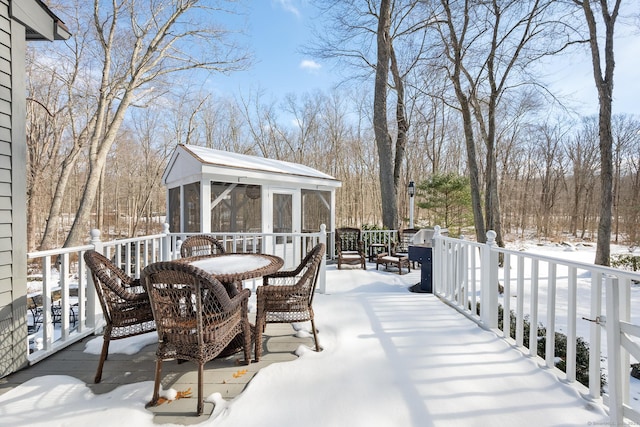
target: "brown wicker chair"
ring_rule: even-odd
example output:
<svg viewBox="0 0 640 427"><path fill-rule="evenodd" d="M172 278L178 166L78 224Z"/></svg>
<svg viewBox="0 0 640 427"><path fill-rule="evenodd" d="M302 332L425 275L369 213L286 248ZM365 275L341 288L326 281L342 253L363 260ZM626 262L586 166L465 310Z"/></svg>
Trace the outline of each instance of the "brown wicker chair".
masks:
<svg viewBox="0 0 640 427"><path fill-rule="evenodd" d="M338 228L335 233L335 240L337 253L338 269L341 269L343 264L355 265L359 264L364 269L366 269L366 260L362 238L360 229L354 228Z"/></svg>
<svg viewBox="0 0 640 427"><path fill-rule="evenodd" d="M180 247L181 257L183 258L196 256L200 256L225 253L225 249L221 242L209 235L202 234L200 235L193 235L186 238Z"/></svg>
<svg viewBox="0 0 640 427"><path fill-rule="evenodd" d="M155 406L158 401L162 362L168 359L189 360L198 363L198 394L197 413L201 416L203 409L203 373L205 363L215 358L238 336L242 336L245 362L250 364L251 340L251 332L248 316L248 301L251 291L245 288L231 299L222 284L213 276L202 270L187 263L173 262L159 262L147 266L143 271L143 280L147 289L156 321L159 342L156 354L156 371L153 397L147 406Z"/></svg>
<svg viewBox="0 0 640 427"><path fill-rule="evenodd" d="M100 302L106 323L103 336L103 343L100 360L94 380L96 384L101 381L103 366L108 354L110 340L120 339L155 331L156 328L149 300L146 291L138 279L132 278L101 254L93 250L85 251L84 257L86 264L91 272L93 280Z"/></svg>
<svg viewBox="0 0 640 427"><path fill-rule="evenodd" d="M315 246L306 256L297 268L291 271L281 271L263 277L263 286L257 288L257 308L255 334L255 360L259 361L262 351L262 335L267 323L290 323L310 321L314 337L316 351L321 351L314 322L314 315L312 304L315 289L317 284L319 267L325 252L325 245L321 243Z"/></svg>
<svg viewBox="0 0 640 427"><path fill-rule="evenodd" d="M402 273L402 268L406 268L410 273L412 265L415 269L415 262L408 259L409 246L413 243L413 237L421 230L413 228L406 229L403 229L398 232L398 241L392 244L392 250L390 253L384 252L377 254L375 261L377 271L381 264L384 264L387 270L390 264L396 267L400 276Z"/></svg>

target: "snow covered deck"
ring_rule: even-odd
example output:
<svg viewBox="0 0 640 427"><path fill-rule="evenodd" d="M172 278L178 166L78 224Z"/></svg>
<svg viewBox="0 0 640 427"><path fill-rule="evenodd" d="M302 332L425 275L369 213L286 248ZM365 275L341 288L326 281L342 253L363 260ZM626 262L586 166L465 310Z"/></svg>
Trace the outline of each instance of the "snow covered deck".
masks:
<svg viewBox="0 0 640 427"><path fill-rule="evenodd" d="M154 408L153 413L144 409L144 403L151 397L154 368L154 345L148 345L134 355L110 354L101 384L93 385L92 379L99 356L83 352L84 343L78 343L31 367L0 380L0 425L65 424L103 426L116 422L109 415L117 413L118 419L139 425L170 422L184 424L206 421L217 426L243 425L368 426L475 426L497 425L542 426L608 424L608 419L600 404L583 399L573 386L561 381L551 372L492 332L485 330L431 294L410 293L407 288L419 281L419 271L401 276L394 272L377 271L370 262L368 270L327 268L327 293L317 295L314 304L323 352L303 351L298 359L294 353L301 344L311 346L311 340L287 325L268 325L266 354L261 362L247 366L235 364L235 358L207 364L205 392L217 404L207 403L203 417L193 417L195 399L180 399ZM195 365L165 363L163 386L177 391L196 390ZM64 375L69 377L50 378L43 375Z"/></svg>

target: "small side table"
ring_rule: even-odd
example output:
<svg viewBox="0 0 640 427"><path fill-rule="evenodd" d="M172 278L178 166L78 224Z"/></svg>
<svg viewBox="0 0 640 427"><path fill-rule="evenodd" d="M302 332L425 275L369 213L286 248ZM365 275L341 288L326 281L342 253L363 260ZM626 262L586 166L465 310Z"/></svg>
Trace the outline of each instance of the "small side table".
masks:
<svg viewBox="0 0 640 427"><path fill-rule="evenodd" d="M373 243L369 245L369 261L374 263L378 254L386 251L388 245L387 244L379 243Z"/></svg>

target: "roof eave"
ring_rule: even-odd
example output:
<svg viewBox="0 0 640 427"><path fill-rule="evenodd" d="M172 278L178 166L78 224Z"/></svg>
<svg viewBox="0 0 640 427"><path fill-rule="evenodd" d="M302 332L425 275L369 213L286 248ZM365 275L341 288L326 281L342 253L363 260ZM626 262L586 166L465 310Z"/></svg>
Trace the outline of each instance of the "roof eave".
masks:
<svg viewBox="0 0 640 427"><path fill-rule="evenodd" d="M58 17L40 0L22 0L19 2L13 1L11 11L12 18L24 25L26 29L25 39L30 41L43 40L53 41L56 40L68 40L72 35L62 20Z"/></svg>

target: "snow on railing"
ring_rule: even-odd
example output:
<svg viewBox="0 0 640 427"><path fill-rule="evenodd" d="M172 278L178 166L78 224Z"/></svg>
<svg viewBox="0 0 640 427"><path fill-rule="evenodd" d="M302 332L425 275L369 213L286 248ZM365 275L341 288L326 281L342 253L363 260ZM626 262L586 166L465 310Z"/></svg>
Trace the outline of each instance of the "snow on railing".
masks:
<svg viewBox="0 0 640 427"><path fill-rule="evenodd" d="M486 244L441 236L436 226L433 245L434 294L487 329L493 330L527 355L540 359L540 364L551 370L562 380L572 384L587 398L595 401L600 400L609 407L612 424L621 425L624 417L640 424L640 413L630 405L630 352L636 361L640 361L640 349L637 338L640 334L640 324L630 322L631 283L640 283L640 274L622 270L498 247L495 242L495 232L488 231ZM563 361L564 371L557 368L556 333L566 335L566 355ZM578 344L588 343L588 382L579 357ZM604 328L607 338L603 343L601 334ZM544 343L544 353L538 356L539 349ZM604 387L600 380L604 373L606 378ZM578 380L588 383L583 386Z"/></svg>
<svg viewBox="0 0 640 427"><path fill-rule="evenodd" d="M170 233L166 223L161 234L102 242L99 230L92 230L90 244L81 246L28 253L27 257L30 268L27 300L28 310L27 316L29 351L28 359L31 364L35 363L79 340L102 329L104 322L101 309L90 274L82 256L88 250L95 250L103 254L123 270L138 279L144 267L154 262L172 260L180 257L180 244L190 233ZM326 227L322 225L318 233L211 233L225 244L229 252L251 252L278 255L285 260L284 268L296 267L307 252L319 242L327 243ZM318 281L318 292L324 292L326 288L325 262L323 260ZM252 284L255 290L256 282Z"/></svg>

